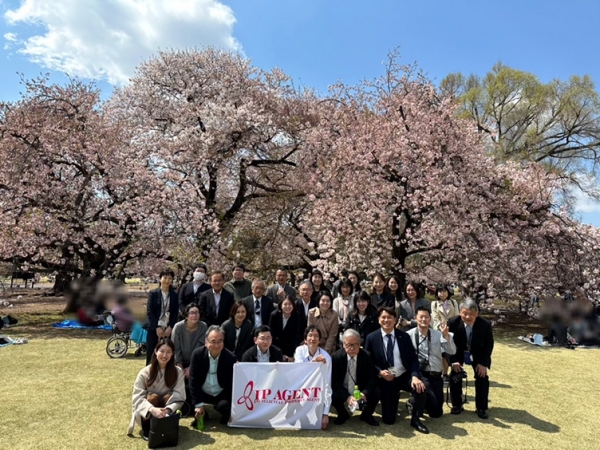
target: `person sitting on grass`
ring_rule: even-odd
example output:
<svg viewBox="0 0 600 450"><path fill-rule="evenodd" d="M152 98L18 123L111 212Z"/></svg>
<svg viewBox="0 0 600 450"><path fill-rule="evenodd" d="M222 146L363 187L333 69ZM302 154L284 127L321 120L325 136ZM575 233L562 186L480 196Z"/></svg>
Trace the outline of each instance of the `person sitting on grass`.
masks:
<svg viewBox="0 0 600 450"><path fill-rule="evenodd" d="M148 440L150 425L150 417L162 418L180 409L186 397L183 371L174 364L175 347L171 339L165 338L160 341L153 352L150 364L142 369L138 374L134 384L132 398L132 417L127 434L132 435L136 423L141 426L144 440Z"/></svg>

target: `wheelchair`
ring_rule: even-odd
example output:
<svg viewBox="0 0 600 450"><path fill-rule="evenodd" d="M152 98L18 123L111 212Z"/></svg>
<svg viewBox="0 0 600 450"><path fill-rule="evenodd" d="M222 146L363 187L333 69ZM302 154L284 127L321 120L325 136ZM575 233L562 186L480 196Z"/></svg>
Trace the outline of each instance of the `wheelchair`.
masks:
<svg viewBox="0 0 600 450"><path fill-rule="evenodd" d="M130 331L122 331L117 328L112 314L110 314L106 317L106 321L112 326L112 335L106 345L106 353L111 358L121 358L125 356L130 348L136 347L134 355L138 357L146 354L146 339L147 331L143 329L140 323L136 322Z"/></svg>

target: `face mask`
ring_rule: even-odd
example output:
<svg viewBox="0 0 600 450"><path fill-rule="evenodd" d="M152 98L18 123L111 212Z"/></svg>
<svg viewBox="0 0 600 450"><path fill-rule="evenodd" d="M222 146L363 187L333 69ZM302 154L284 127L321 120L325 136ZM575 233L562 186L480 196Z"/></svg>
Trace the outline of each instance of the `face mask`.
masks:
<svg viewBox="0 0 600 450"><path fill-rule="evenodd" d="M206 279L206 275L202 272L194 272L194 280L197 281L203 281Z"/></svg>

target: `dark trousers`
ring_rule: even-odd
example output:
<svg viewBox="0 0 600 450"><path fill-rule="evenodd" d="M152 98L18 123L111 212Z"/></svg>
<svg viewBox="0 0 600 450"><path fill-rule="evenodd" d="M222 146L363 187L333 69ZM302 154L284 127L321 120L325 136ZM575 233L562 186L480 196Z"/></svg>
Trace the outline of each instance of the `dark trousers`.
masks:
<svg viewBox="0 0 600 450"><path fill-rule="evenodd" d="M489 377L479 377L474 369L475 399L477 410L488 410L489 383ZM458 383L454 383L452 377L450 377L450 393L452 405L454 407L459 407L463 405L462 392L462 380Z"/></svg>
<svg viewBox="0 0 600 450"><path fill-rule="evenodd" d="M213 405L216 411L221 414L221 418L220 422L226 424L231 416L231 392L222 391L221 393L216 396L212 396L204 393L204 403Z"/></svg>
<svg viewBox="0 0 600 450"><path fill-rule="evenodd" d="M398 410L398 404L401 390L411 393L413 397L413 408L412 417L417 419L423 413L426 400L426 392L418 393L414 391L411 385L411 376L408 371L391 381L387 381L380 377L378 385L380 390L381 399L382 419L384 423L390 425L395 423Z"/></svg>
<svg viewBox="0 0 600 450"><path fill-rule="evenodd" d="M444 401L443 390L443 379L441 375L433 375L429 373L422 372L422 380L426 387L426 393L427 395L425 407L429 416L433 418L441 417L443 413L443 405Z"/></svg>
<svg viewBox="0 0 600 450"><path fill-rule="evenodd" d="M376 389L368 395L365 407L361 413L361 417L366 418L371 418L379 401L380 397L379 391L380 390ZM349 417L349 413L345 407L345 403L348 398L349 394L342 396L340 396L337 392L333 392L332 399L332 405L335 409L339 417Z"/></svg>

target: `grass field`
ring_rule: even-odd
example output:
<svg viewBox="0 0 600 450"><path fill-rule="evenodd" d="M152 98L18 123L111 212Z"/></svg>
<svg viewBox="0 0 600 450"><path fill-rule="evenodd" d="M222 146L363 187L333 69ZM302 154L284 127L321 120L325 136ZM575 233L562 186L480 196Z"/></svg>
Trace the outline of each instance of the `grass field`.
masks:
<svg viewBox="0 0 600 450"><path fill-rule="evenodd" d="M288 431L233 429L218 424L216 420L207 422L207 429L201 433L190 428L188 418L182 421L179 448L188 449L208 447L278 449L312 448L331 449L419 447L423 448L544 449L600 449L596 433L598 421L596 405L600 404L600 391L598 387L599 349L542 349L517 341L515 332L498 333L491 374L490 418L486 421L477 418L474 412L473 388L469 388L469 402L463 415L451 416L447 405L442 419L423 419L431 431L431 435L420 435L411 428L403 406L406 396L401 400L400 416L395 426L368 427L355 417L342 426L331 424L328 431ZM110 333L101 331L55 330L48 327L43 318L54 320L60 315L47 313L25 315L32 323L5 331L11 337L29 337L29 344L0 348L0 379L2 383L2 405L0 409L0 448L15 449L142 449L148 446L140 437L127 437L126 432L131 413L130 396L134 377L144 364L143 357L136 358L131 351L124 359L110 360L104 350Z"/></svg>

